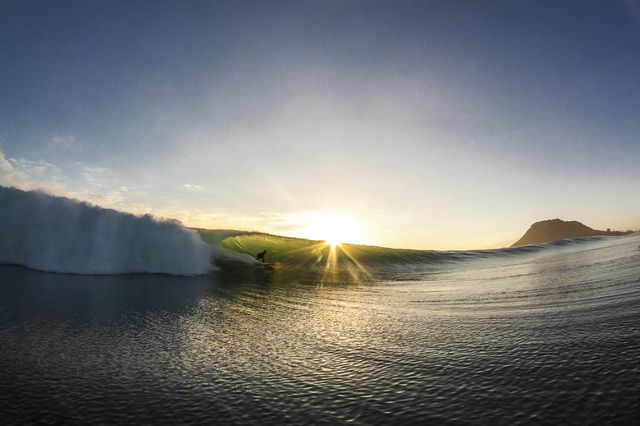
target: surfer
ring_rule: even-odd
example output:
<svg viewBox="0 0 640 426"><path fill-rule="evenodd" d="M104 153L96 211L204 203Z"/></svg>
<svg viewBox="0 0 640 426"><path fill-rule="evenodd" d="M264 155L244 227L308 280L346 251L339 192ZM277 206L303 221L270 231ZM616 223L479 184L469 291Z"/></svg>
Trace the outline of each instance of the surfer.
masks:
<svg viewBox="0 0 640 426"><path fill-rule="evenodd" d="M264 263L265 261L265 259L264 258L267 252L267 250L263 250L256 255L256 259Z"/></svg>

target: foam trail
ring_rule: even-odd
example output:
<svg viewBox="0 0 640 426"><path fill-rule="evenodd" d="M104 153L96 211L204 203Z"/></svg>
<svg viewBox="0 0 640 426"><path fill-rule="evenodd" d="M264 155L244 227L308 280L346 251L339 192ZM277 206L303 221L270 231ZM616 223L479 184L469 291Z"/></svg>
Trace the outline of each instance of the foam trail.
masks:
<svg viewBox="0 0 640 426"><path fill-rule="evenodd" d="M0 186L0 263L17 264L35 269L52 272L87 274L161 273L177 275L202 275L211 269L212 248L201 240L197 233L186 228L176 221L162 221L148 215L140 216L103 208L66 198L53 196L41 192L25 191Z"/></svg>

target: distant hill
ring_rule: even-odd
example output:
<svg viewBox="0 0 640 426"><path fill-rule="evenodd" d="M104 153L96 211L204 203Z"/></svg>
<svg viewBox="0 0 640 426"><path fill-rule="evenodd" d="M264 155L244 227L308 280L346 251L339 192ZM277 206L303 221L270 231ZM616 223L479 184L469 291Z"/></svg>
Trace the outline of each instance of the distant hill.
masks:
<svg viewBox="0 0 640 426"><path fill-rule="evenodd" d="M580 237L599 236L619 236L628 234L634 231L612 231L608 229L605 231L593 229L577 221L565 221L558 219L552 219L534 223L520 239L510 247L516 247L531 244L537 244L560 240Z"/></svg>

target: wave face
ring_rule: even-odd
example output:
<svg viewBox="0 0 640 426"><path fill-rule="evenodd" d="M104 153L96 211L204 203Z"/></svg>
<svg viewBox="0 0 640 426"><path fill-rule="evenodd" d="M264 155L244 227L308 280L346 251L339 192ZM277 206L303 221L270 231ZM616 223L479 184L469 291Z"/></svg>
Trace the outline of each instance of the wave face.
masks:
<svg viewBox="0 0 640 426"><path fill-rule="evenodd" d="M0 186L0 263L16 264L44 271L65 273L94 274L157 273L177 275L195 275L207 273L211 269L212 247L202 241L196 232L186 228L176 221L161 221L148 215L140 216L94 206L67 198L52 196L41 192L25 191Z"/></svg>
<svg viewBox="0 0 640 426"><path fill-rule="evenodd" d="M219 246L224 250L252 256L263 250L267 250L267 261L277 263L288 268L320 271L324 274L331 272L345 272L358 278L363 278L359 272L365 272L365 276L386 280L403 280L410 276L416 279L422 279L424 272L428 274L436 270L447 270L456 265L471 265L486 261L510 264L528 263L541 256L578 253L584 250L589 251L594 247L632 243L640 238L640 233L623 236L599 236L570 239L541 244L535 244L513 248L455 251L415 250L344 244L332 248L324 242L276 236L267 234L247 232L230 232L217 238L215 246ZM212 239L208 234L222 231L200 231L206 241Z"/></svg>

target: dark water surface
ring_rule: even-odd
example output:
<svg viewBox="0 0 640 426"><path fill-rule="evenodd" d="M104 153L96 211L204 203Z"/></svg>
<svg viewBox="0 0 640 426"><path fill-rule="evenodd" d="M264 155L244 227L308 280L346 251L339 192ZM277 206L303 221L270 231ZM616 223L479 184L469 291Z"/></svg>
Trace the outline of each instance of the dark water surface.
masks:
<svg viewBox="0 0 640 426"><path fill-rule="evenodd" d="M2 424L57 424L109 423L113 424L312 423L400 424L407 423L462 424L625 424L640 417L640 236L601 239L538 251L433 266L415 265L370 272L381 279L362 282L322 282L277 271L228 271L192 278L151 275L109 276L81 276L41 273L14 266L0 266L0 410Z"/></svg>

